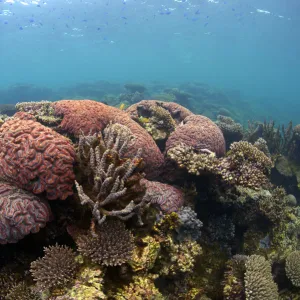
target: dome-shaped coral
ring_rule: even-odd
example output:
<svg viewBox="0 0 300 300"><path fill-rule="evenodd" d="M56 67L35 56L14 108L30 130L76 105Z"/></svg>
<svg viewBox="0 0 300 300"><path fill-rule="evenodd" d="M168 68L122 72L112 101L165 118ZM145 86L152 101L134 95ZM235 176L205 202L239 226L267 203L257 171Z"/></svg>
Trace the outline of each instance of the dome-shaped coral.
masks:
<svg viewBox="0 0 300 300"><path fill-rule="evenodd" d="M3 124L0 129L0 178L13 183L22 188L31 191L36 194L46 191L48 200L59 198L63 200L73 193L72 189L75 177L73 170L73 165L75 157L75 151L70 141L53 130L44 126L39 123L32 120L23 120L16 118L8 121Z"/></svg>
<svg viewBox="0 0 300 300"><path fill-rule="evenodd" d="M95 263L107 266L115 266L120 265L124 263L130 259L133 253L134 244L133 243L133 237L130 231L125 228L125 224L121 221L117 219L108 219L96 227L94 232L90 231L89 233L80 234L80 232L76 237L74 234L74 238L78 247L78 251L84 256L89 258Z"/></svg>
<svg viewBox="0 0 300 300"><path fill-rule="evenodd" d="M183 125L177 127L174 132L171 133L166 143L166 151L180 144L183 144L192 148L197 151L200 151L205 149L214 152L217 156L221 156L225 154L225 142L223 134L217 125L208 118L204 116L198 115L190 115L183 120Z"/></svg>
<svg viewBox="0 0 300 300"><path fill-rule="evenodd" d="M45 256L32 262L30 270L34 280L37 282L37 286L42 289L49 289L59 287L63 287L71 281L74 277L76 272L77 266L75 259L76 255L73 250L66 246L61 246L57 245L44 248Z"/></svg>
<svg viewBox="0 0 300 300"><path fill-rule="evenodd" d="M286 262L285 268L287 277L290 279L294 286L299 287L300 287L300 251L295 251L288 255Z"/></svg>
<svg viewBox="0 0 300 300"><path fill-rule="evenodd" d="M274 282L272 276L270 262L266 261L264 257L257 255L251 255L247 260L245 264L246 268L245 276L244 281L245 279L245 286L246 300L271 300L278 299L278 291L277 286Z"/></svg>
<svg viewBox="0 0 300 300"><path fill-rule="evenodd" d="M131 158L135 156L137 149L142 148L142 157L146 165L145 168L145 172L148 178L152 178L157 176L164 161L162 154L152 138L143 128L130 118L130 116L125 112L113 107L111 107L102 103L90 100L62 100L53 104L56 116L63 116L63 119L60 125L61 130L78 137L81 133L85 134L99 132L105 128L110 122L118 123L128 127L135 138L132 148L131 146L124 156Z"/></svg>
<svg viewBox="0 0 300 300"><path fill-rule="evenodd" d="M30 233L34 233L38 232L40 228L44 227L50 218L51 212L50 208L46 202L41 200L36 196L28 192L19 189L12 185L2 182L0 185L0 244L15 243Z"/></svg>

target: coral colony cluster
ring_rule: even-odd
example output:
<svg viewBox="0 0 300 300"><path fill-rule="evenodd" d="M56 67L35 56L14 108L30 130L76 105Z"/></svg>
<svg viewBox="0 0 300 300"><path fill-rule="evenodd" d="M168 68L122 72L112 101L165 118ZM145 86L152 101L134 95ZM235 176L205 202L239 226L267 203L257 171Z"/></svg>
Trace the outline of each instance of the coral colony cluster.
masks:
<svg viewBox="0 0 300 300"><path fill-rule="evenodd" d="M197 115L175 102L144 100L122 109L91 100L62 100L57 102L23 102L16 105L17 113L10 117L2 115L0 131L0 260L0 299L28 300L33 299L70 300L114 299L121 300L164 299L173 300L208 299L249 300L300 299L300 207L297 202L298 188L300 152L300 125L276 128L274 123L249 122L247 130L228 116L219 115L215 123L205 116Z"/></svg>

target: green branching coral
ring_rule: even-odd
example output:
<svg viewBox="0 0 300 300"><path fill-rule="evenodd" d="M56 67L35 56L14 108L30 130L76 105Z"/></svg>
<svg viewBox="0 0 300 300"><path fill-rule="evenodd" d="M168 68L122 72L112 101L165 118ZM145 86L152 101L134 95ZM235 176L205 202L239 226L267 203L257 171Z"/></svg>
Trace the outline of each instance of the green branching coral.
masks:
<svg viewBox="0 0 300 300"><path fill-rule="evenodd" d="M300 251L293 251L293 252L289 254L286 260L285 267L287 277L290 279L294 286L299 287L300 287Z"/></svg>
<svg viewBox="0 0 300 300"><path fill-rule="evenodd" d="M105 222L97 226L96 226L94 230L87 233L79 234L75 239L76 243L78 247L78 251L84 256L88 258L93 262L99 264L107 266L113 266L120 265L128 261L132 256L134 246L133 241L133 237L130 231L126 229L124 223L117 219L114 220L108 219Z"/></svg>
<svg viewBox="0 0 300 300"><path fill-rule="evenodd" d="M155 286L154 283L154 278L149 277L151 276L146 277L140 276L134 276L132 281L129 285L124 287L117 292L117 293L113 298L113 299L118 300L142 300L146 299L153 300L161 300L165 299L163 296Z"/></svg>
<svg viewBox="0 0 300 300"><path fill-rule="evenodd" d="M75 252L67 246L61 246L57 245L55 246L45 247L44 250L45 255L37 260L32 262L31 265L30 271L34 280L37 284L38 287L42 290L64 287L71 282L75 275L77 267L77 264L75 260L76 256Z"/></svg>
<svg viewBox="0 0 300 300"><path fill-rule="evenodd" d="M82 135L79 137L78 156L79 165L81 169L88 178L93 187L91 192L88 183L85 190L76 180L76 186L82 206L86 204L91 208L94 219L100 224L105 221L107 216L117 217L122 220L127 220L133 216L137 215L141 224L141 212L145 204L143 197L139 197L127 199L126 195L130 192L130 188L139 182L140 176L133 177L135 171L141 162L141 149L138 150L136 156L132 159L124 159L123 157L133 137L131 131L125 126L118 124L111 124L104 129L104 137L101 133L87 136Z"/></svg>
<svg viewBox="0 0 300 300"><path fill-rule="evenodd" d="M264 299L267 300L271 300L278 299L278 290L277 286L274 282L272 276L270 262L266 261L264 257L257 255L251 255L246 261L245 266L246 268L244 280L245 280L245 288L246 300L260 300Z"/></svg>
<svg viewBox="0 0 300 300"><path fill-rule="evenodd" d="M269 185L269 181L267 176L270 172L272 165L272 160L261 151L248 142L241 141L232 143L228 152L224 158L218 158L212 153L205 149L203 149L202 153L195 153L192 148L182 145L177 146L169 150L167 154L172 160L176 161L179 167L186 168L190 174L200 175L202 173L211 173L220 177L222 181L232 185L239 185L252 188L257 189L264 185Z"/></svg>

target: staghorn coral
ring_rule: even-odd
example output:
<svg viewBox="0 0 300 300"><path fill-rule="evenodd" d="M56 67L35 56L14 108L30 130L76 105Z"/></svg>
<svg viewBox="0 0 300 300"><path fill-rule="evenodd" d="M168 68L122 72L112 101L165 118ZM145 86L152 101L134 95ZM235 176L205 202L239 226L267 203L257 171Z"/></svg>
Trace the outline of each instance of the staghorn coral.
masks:
<svg viewBox="0 0 300 300"><path fill-rule="evenodd" d="M119 290L113 298L113 299L118 300L142 300L146 299L153 300L161 300L165 299L163 296L155 286L154 282L154 278L151 278L151 276L134 276L132 281L129 285L125 286Z"/></svg>
<svg viewBox="0 0 300 300"><path fill-rule="evenodd" d="M0 270L0 298L1 300L6 299L7 294L20 282L20 276L12 271L10 268L2 267Z"/></svg>
<svg viewBox="0 0 300 300"><path fill-rule="evenodd" d="M40 228L44 227L49 220L51 215L51 211L46 201L42 200L30 193L22 190L8 183L0 182L0 244L15 243L30 233L34 233L39 232Z"/></svg>
<svg viewBox="0 0 300 300"><path fill-rule="evenodd" d="M245 288L246 300L262 300L260 299L271 300L278 299L278 290L277 286L274 282L272 276L270 262L266 261L264 257L257 255L252 255L246 260L245 265L246 269L244 278L245 282Z"/></svg>
<svg viewBox="0 0 300 300"><path fill-rule="evenodd" d="M294 251L288 255L286 259L285 265L285 269L287 277L290 279L294 286L299 287L300 287L300 251Z"/></svg>
<svg viewBox="0 0 300 300"><path fill-rule="evenodd" d="M230 148L229 147L232 142L240 141L243 137L243 128L241 124L237 123L231 118L227 116L219 115L218 114L216 123L221 130L224 136L226 143L226 148Z"/></svg>
<svg viewBox="0 0 300 300"><path fill-rule="evenodd" d="M111 216L116 217L122 220L127 220L133 216L137 215L141 224L141 216L142 210L145 205L145 199L137 197L134 198L126 199L126 194L130 196L130 185L132 187L138 183L141 176L133 177L135 170L141 163L141 149L137 150L136 156L132 159L124 159L124 154L129 146L132 138L132 132L126 127L119 124L111 124L104 129L104 135L80 136L79 140L78 157L82 170L89 178L89 183L93 185L93 189L90 196L87 190L86 194L84 189L77 181L75 182L79 197L82 205L86 204L91 208L94 219L100 224L105 221L107 216Z"/></svg>
<svg viewBox="0 0 300 300"><path fill-rule="evenodd" d="M75 158L75 152L73 147L69 140L57 133L51 129L31 120L12 119L4 123L0 129L0 176L3 180L11 182L24 189L31 191L36 194L41 193L45 191L49 200L51 200L59 198L63 200L74 193L72 189L75 177L73 170L73 165Z"/></svg>
<svg viewBox="0 0 300 300"><path fill-rule="evenodd" d="M56 245L54 246L45 247L44 250L45 255L43 257L36 260L31 263L30 271L33 278L36 282L39 289L42 290L64 287L73 280L76 273L77 265L75 252L67 246L62 246Z"/></svg>
<svg viewBox="0 0 300 300"><path fill-rule="evenodd" d="M77 137L82 134L86 134L98 132L102 130L112 121L128 127L135 138L133 145L129 148L125 154L126 157L133 158L136 154L136 149L142 148L142 157L145 163L145 169L146 177L149 179L155 178L160 173L164 160L162 154L150 135L143 128L130 118L130 117L126 112L95 101L87 100L63 100L52 104L56 116L63 116L63 120L59 126L61 130Z"/></svg>
<svg viewBox="0 0 300 300"><path fill-rule="evenodd" d="M225 154L225 140L223 135L221 131L218 126L206 117L199 115L190 115L184 119L183 124L177 127L175 131L171 133L166 143L166 152L172 148L180 144L184 144L185 146L190 147L194 150L199 152L204 149L214 152L217 156L221 156Z"/></svg>
<svg viewBox="0 0 300 300"><path fill-rule="evenodd" d="M197 216L196 212L189 207L182 207L178 212L179 221L180 225L179 226L176 230L178 234L178 240L181 241L185 239L199 240L199 239L201 235L201 231L200 230L203 225L203 224L197 217Z"/></svg>
<svg viewBox="0 0 300 300"><path fill-rule="evenodd" d="M89 258L92 262L107 266L116 266L124 263L131 259L133 252L134 245L133 242L133 237L130 231L125 228L125 224L121 221L116 219L107 219L106 221L88 232L80 233L74 236L75 241L78 247L78 251L84 256Z"/></svg>
<svg viewBox="0 0 300 300"><path fill-rule="evenodd" d="M36 293L31 290L24 281L21 282L13 286L5 297L6 300L41 300L42 298Z"/></svg>
<svg viewBox="0 0 300 300"><path fill-rule="evenodd" d="M184 195L183 191L173 186L166 184L158 182L153 181L149 181L143 178L140 183L146 188L145 196L143 197L144 201L158 207L161 212L165 213L169 213L178 211L183 205L184 201Z"/></svg>
<svg viewBox="0 0 300 300"><path fill-rule="evenodd" d="M269 151L267 143L263 138L259 138L254 144L254 146L265 154L266 156L271 157L271 155Z"/></svg>

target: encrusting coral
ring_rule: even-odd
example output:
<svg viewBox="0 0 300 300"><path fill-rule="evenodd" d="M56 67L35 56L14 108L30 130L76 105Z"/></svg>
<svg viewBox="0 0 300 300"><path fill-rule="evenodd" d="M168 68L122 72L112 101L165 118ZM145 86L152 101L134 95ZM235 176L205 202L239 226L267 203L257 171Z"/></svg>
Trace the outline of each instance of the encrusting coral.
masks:
<svg viewBox="0 0 300 300"><path fill-rule="evenodd" d="M270 262L266 261L264 257L257 255L252 255L246 260L245 265L246 269L245 274L245 288L246 300L262 300L260 299L271 300L278 299L278 286L274 283L271 271L271 267Z"/></svg>
<svg viewBox="0 0 300 300"><path fill-rule="evenodd" d="M294 251L288 255L287 259L286 257L285 268L286 274L289 279L290 279L294 286L299 287L300 287L300 251L298 250L299 251Z"/></svg>
<svg viewBox="0 0 300 300"><path fill-rule="evenodd" d="M26 191L24 191L8 183L0 182L0 244L15 243L30 233L36 233L50 220L51 214L50 208L46 201L40 199L36 196Z"/></svg>
<svg viewBox="0 0 300 300"><path fill-rule="evenodd" d="M37 122L30 120L21 120L17 118L8 121L3 124L0 129L0 179L11 182L21 188L31 191L37 195L45 191L49 200L51 200L59 198L63 200L74 193L72 189L75 177L73 170L73 164L75 161L75 153L74 148L70 141L53 130L44 126Z"/></svg>
<svg viewBox="0 0 300 300"><path fill-rule="evenodd" d="M140 223L142 210L145 205L145 199L137 197L129 200L124 197L130 188L129 184L138 183L141 176L136 177L134 182L133 175L136 169L142 161L141 156L141 149L137 150L136 156L132 159L125 159L124 154L130 145L130 142L133 137L131 131L125 126L118 124L111 124L105 128L103 137L100 133L88 136L81 135L79 139L78 154L79 162L83 169L83 171L89 178L89 183L94 187L89 197L89 191L85 192L83 187L76 181L75 183L82 206L86 204L91 208L94 219L100 224L105 221L107 216L111 216L116 217L122 220L127 220L135 215L138 216Z"/></svg>
<svg viewBox="0 0 300 300"><path fill-rule="evenodd" d="M128 261L132 257L134 245L133 242L133 236L131 232L125 228L125 224L121 221L117 219L107 219L106 221L87 232L78 232L73 235L79 251L82 255L90 259L94 263L107 266L115 266L120 265Z"/></svg>
<svg viewBox="0 0 300 300"><path fill-rule="evenodd" d="M36 260L31 263L30 271L34 280L37 284L38 288L42 291L48 289L63 287L72 281L75 275L78 266L76 260L76 254L70 247L56 245L54 246L45 247L44 250L45 255L43 257Z"/></svg>

